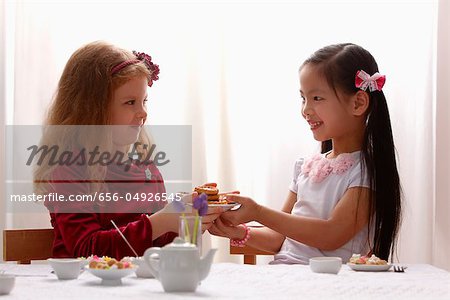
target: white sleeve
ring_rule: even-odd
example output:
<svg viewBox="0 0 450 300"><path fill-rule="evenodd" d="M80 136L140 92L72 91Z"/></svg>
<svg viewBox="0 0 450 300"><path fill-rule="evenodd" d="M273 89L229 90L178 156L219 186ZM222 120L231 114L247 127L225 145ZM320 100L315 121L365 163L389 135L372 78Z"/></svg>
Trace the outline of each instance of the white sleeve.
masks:
<svg viewBox="0 0 450 300"><path fill-rule="evenodd" d="M368 177L368 173L366 168L364 164L363 166L364 166L363 170L361 170L361 162L360 162L351 168L348 183L348 188L357 187L363 187L370 188L370 182Z"/></svg>
<svg viewBox="0 0 450 300"><path fill-rule="evenodd" d="M305 159L301 158L297 160L296 159L294 166L293 178L289 186L289 190L297 194L298 190L298 178L300 175L301 171L301 167Z"/></svg>

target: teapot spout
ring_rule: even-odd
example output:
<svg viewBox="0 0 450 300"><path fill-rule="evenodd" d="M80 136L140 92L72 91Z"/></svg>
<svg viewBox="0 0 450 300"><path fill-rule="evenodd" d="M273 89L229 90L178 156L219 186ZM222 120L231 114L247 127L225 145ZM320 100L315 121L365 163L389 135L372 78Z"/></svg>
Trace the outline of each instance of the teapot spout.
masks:
<svg viewBox="0 0 450 300"><path fill-rule="evenodd" d="M208 253L203 257L201 258L200 263L200 280L202 280L206 278L209 273L214 256L217 250L217 249L213 248L215 249L210 249Z"/></svg>

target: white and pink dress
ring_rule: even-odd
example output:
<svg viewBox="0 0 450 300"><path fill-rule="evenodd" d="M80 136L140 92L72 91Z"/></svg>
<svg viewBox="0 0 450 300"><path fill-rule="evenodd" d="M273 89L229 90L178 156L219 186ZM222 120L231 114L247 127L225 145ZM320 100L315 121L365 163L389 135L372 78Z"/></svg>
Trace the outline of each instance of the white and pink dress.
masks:
<svg viewBox="0 0 450 300"><path fill-rule="evenodd" d="M290 186L290 190L297 194L297 201L292 210L292 214L302 216L323 219L328 219L331 215L336 205L348 189L355 187L369 187L369 183L367 172L362 176L360 151L349 153L344 153L335 158L331 159L326 158L326 154L319 154L307 159L301 158L295 162L294 175ZM341 257L343 262L347 262L354 253L369 253L369 237L373 236L372 229L370 234L366 225L361 231L356 234L353 238L340 248L331 251L327 251L312 247L289 238L286 238L279 252L275 256L271 264L309 264L309 258L321 256L334 256ZM299 232L303 228L298 228Z"/></svg>

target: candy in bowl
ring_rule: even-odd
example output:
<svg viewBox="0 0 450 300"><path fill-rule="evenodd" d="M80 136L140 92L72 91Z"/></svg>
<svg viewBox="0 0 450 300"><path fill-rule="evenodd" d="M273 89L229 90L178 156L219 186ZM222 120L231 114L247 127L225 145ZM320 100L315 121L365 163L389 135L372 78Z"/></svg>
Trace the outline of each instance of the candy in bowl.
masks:
<svg viewBox="0 0 450 300"><path fill-rule="evenodd" d="M105 257L100 258L94 257L85 268L89 272L95 276L102 279L101 284L103 285L114 286L121 285L122 283L121 279L126 276L130 275L136 271L136 266L131 263L127 261L118 261L113 258Z"/></svg>

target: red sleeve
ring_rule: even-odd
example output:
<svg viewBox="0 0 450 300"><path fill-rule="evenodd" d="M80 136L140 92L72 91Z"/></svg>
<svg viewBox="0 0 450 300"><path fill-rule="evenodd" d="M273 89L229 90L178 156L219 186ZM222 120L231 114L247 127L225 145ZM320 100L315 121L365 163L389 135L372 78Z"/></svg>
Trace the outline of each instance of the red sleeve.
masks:
<svg viewBox="0 0 450 300"><path fill-rule="evenodd" d="M167 232L153 241L153 247L161 247L170 243L178 236L178 234L174 232Z"/></svg>
<svg viewBox="0 0 450 300"><path fill-rule="evenodd" d="M86 257L92 254L100 256L105 255L119 259L125 256L136 256L124 241L116 229L104 229L101 224L103 222L101 214L80 214L62 213L60 214L54 214L54 221L56 237L63 245L69 256L74 257L84 256ZM159 247L171 242L178 234L171 232L167 233L152 241L152 226L147 216L142 214L136 217L134 221L129 222L123 226L118 225L121 231L136 251L140 257L144 252L148 248L155 246Z"/></svg>
<svg viewBox="0 0 450 300"><path fill-rule="evenodd" d="M56 257L75 257L95 255L101 256L105 255L119 259L125 256L136 256L109 221L114 221L140 257L147 248L164 245L171 242L178 234L170 232L163 235L152 241L152 225L146 214L132 213L99 213L92 209L92 204L84 202L66 202L60 203L45 203L51 214L52 224L55 231L55 240L52 254ZM52 191L59 194L87 194L89 190L86 183L76 181L80 178L83 179L82 171L64 166L56 169L52 175L59 180L71 180L71 182L52 182Z"/></svg>

